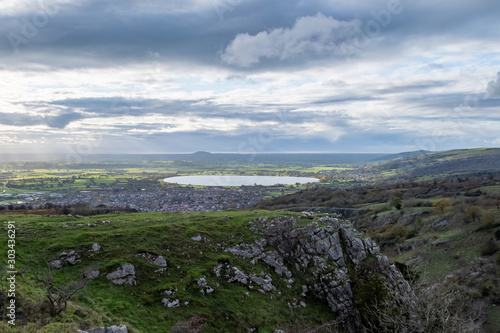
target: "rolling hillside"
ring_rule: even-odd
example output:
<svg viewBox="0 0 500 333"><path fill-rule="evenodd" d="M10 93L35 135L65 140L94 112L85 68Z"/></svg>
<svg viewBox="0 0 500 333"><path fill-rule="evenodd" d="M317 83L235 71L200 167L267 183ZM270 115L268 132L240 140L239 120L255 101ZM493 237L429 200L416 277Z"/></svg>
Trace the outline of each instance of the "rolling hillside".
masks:
<svg viewBox="0 0 500 333"><path fill-rule="evenodd" d="M434 178L454 176L465 176L484 175L485 173L500 172L500 148L485 148L483 149L454 150L443 152L435 153L404 159L398 159L384 163L379 168L383 171L393 171L398 175L395 177L430 178Z"/></svg>

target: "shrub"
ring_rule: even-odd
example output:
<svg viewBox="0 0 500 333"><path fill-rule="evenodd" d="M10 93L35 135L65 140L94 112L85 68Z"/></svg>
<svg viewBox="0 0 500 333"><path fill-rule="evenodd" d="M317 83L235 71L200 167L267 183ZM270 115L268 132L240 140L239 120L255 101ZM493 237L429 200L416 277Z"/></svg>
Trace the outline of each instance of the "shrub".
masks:
<svg viewBox="0 0 500 333"><path fill-rule="evenodd" d="M455 290L445 290L440 287L429 288L422 282L421 284L414 286L413 293L406 295L401 295L399 304L396 308L388 303L377 304L378 306L367 309L372 320L366 324L366 330L370 333L418 332L463 333L475 333L481 331L480 311L472 311L470 305L472 302L471 298L463 293Z"/></svg>
<svg viewBox="0 0 500 333"><path fill-rule="evenodd" d="M404 226L396 225L387 225L381 228L377 234L373 236L373 239L378 242L386 241L401 242L416 235L415 230L409 228Z"/></svg>
<svg viewBox="0 0 500 333"><path fill-rule="evenodd" d="M498 265L500 265L500 254L499 254L495 256L495 263Z"/></svg>
<svg viewBox="0 0 500 333"><path fill-rule="evenodd" d="M171 331L171 333L201 333L203 329L204 323L204 318L201 317L196 315L183 322L181 322L174 325Z"/></svg>
<svg viewBox="0 0 500 333"><path fill-rule="evenodd" d="M490 238L486 243L481 246L481 254L484 255L492 255L496 253L499 249L498 246L493 238Z"/></svg>
<svg viewBox="0 0 500 333"><path fill-rule="evenodd" d="M420 279L420 274L419 272L414 270L410 267L404 263L398 262L397 261L393 263L399 271L400 271L405 279L406 280L412 282L412 283Z"/></svg>
<svg viewBox="0 0 500 333"><path fill-rule="evenodd" d="M450 200L445 198L443 199L441 199L433 204L434 210L434 211L437 215L439 213L441 214L443 213L445 208L451 206L452 204Z"/></svg>
<svg viewBox="0 0 500 333"><path fill-rule="evenodd" d="M466 218L470 221L474 222L480 218L480 210L478 206L477 206L471 205L473 206L469 206L466 212Z"/></svg>
<svg viewBox="0 0 500 333"><path fill-rule="evenodd" d="M398 197L395 197L391 200L390 205L398 210L400 210L402 207L402 199Z"/></svg>

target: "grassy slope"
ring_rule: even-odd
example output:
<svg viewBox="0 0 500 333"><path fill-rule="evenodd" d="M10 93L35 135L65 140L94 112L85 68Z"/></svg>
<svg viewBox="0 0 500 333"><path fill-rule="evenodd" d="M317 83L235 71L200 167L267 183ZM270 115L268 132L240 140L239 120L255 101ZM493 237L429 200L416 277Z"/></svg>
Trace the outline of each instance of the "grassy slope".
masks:
<svg viewBox="0 0 500 333"><path fill-rule="evenodd" d="M500 327L500 309L495 305L498 301L500 294L500 290L498 262L500 254L486 255L482 252L486 243L491 239L495 239L495 231L500 231L500 213L493 208L482 208L483 216L489 213L496 222L488 226L482 221L456 224L452 222L444 226L434 226L435 222L449 219L455 207L448 207L443 214L433 214L423 218L418 223L408 226L416 235L408 239L400 238L395 245L385 247L382 252L388 256L390 260L408 263L422 274L429 282L440 283L444 282L450 286L464 290L476 300L487 299L485 308L489 316L484 326L486 332L497 332ZM381 235L381 229L368 231L368 235L380 241L376 235ZM407 245L418 243L422 244L413 249L409 249ZM480 273L477 277L473 275Z"/></svg>
<svg viewBox="0 0 500 333"><path fill-rule="evenodd" d="M297 320L312 327L333 319L329 307L312 299L307 299L307 308L301 307L291 310L287 304L300 295L302 285L298 280L288 289L288 283L266 267L259 264L253 265L243 259L224 252L217 244L222 244L226 247L243 242L250 242L258 237L245 227L248 221L258 216L277 214L264 211L235 212L154 214L121 214L80 218L62 216L50 217L21 215L15 216L2 216L4 220L14 220L19 229L16 238L17 270L25 272L17 275L18 297L21 310L26 310L28 304L40 301L44 296L40 285L34 282L28 266L35 266L31 261L30 248L39 262L44 257L51 259L64 251L76 250L81 254L83 261L75 266L65 266L56 272L56 281L63 283L66 278L77 279L86 267L98 267L102 274L76 296L62 315L51 319L52 323L41 328L39 323L19 327L22 320L18 319L18 328L12 332L73 332L79 328L125 323L129 328L129 332L169 332L173 325L197 314L206 320L205 332L243 332L252 327L257 328L259 332L273 332L277 328L291 327ZM220 258L227 258L246 273L258 274L262 271L270 274L278 291L263 294L238 283L228 283L216 277L213 270ZM121 286L113 284L103 276L124 264L134 264L137 280L137 286ZM168 268L161 276L153 271L159 268L134 255L142 250L164 256L168 263ZM174 297L190 305L177 308L168 308L162 305L160 291L178 289ZM205 297L196 283L200 277L206 277L208 284L214 287L215 292ZM0 253L6 253L6 231L3 227L0 236ZM93 243L99 243L103 248L93 256L87 256ZM190 239L198 234L209 238L211 242L197 242ZM6 324L0 324L0 331L5 330Z"/></svg>
<svg viewBox="0 0 500 333"><path fill-rule="evenodd" d="M451 174L468 174L486 171L500 171L500 149L496 148L479 148L475 149L453 150L425 155L403 160L396 160L388 162L380 166L381 170L396 170L407 176L408 174L414 177L418 177L423 180L433 178L445 177Z"/></svg>

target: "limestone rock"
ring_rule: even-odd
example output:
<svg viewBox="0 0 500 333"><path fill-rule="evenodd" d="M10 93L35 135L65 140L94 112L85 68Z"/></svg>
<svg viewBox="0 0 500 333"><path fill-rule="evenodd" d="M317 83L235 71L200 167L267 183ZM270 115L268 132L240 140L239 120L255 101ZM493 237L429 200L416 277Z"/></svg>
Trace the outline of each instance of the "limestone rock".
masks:
<svg viewBox="0 0 500 333"><path fill-rule="evenodd" d="M80 257L78 253L74 250L73 250L68 253L64 252L63 252L60 254L59 255L61 263L66 263L71 265L75 265L82 261L78 258Z"/></svg>
<svg viewBox="0 0 500 333"><path fill-rule="evenodd" d="M258 218L250 222L250 230L264 237L254 244L240 244L226 250L233 254L249 259L253 262L260 260L273 268L277 274L291 278L293 269L299 272L310 282L302 287L302 297L309 293L326 301L329 306L350 333L362 332L361 315L354 301L353 286L358 275L364 274L364 263L368 257L376 259L375 264L370 264L370 274L376 274L382 277L384 287L389 295L407 295L410 291L409 286L395 266L390 265L387 258L380 254L380 250L373 240L366 238L359 232L355 230L350 222L333 217L322 217L303 227L299 226L294 218L276 218L270 221L265 218ZM251 281L252 277L236 269L230 280L246 284ZM293 308L307 305L304 301L295 300L289 305ZM264 251L266 245L272 246L276 250ZM254 283L259 282L265 286L262 281L253 278ZM354 270L348 270L348 263ZM216 270L222 273L222 267Z"/></svg>
<svg viewBox="0 0 500 333"><path fill-rule="evenodd" d="M114 283L120 285L126 284L131 285L136 285L135 274L135 269L133 265L127 264L129 265L123 265L122 267L115 271L106 275L106 278L110 280Z"/></svg>
<svg viewBox="0 0 500 333"><path fill-rule="evenodd" d="M172 300L165 298L164 297L161 301L164 305L170 308L172 308L179 307L180 303L180 301L178 299Z"/></svg>
<svg viewBox="0 0 500 333"><path fill-rule="evenodd" d="M96 278L100 275L100 272L97 270L86 270L84 273L84 277L87 279L92 280Z"/></svg>
<svg viewBox="0 0 500 333"><path fill-rule="evenodd" d="M137 253L136 256L145 259L148 263L161 267L160 269L155 270L155 272L159 273L163 273L166 269L167 265L168 265L166 260L163 256L154 254L152 253L144 252L140 252L142 253Z"/></svg>
<svg viewBox="0 0 500 333"><path fill-rule="evenodd" d="M49 264L51 267L56 268L58 269L62 267L62 262L59 260L52 260L54 261L50 261Z"/></svg>
<svg viewBox="0 0 500 333"><path fill-rule="evenodd" d="M197 281L197 285L201 288L200 291L201 292L206 295L207 294L211 293L215 290L210 286L208 285L206 279L203 277Z"/></svg>
<svg viewBox="0 0 500 333"><path fill-rule="evenodd" d="M223 277L229 282L238 282L248 286L251 289L253 289L253 284L255 284L262 288L257 290L263 293L272 291L277 289L272 283L272 278L268 275L262 272L261 273L264 277L259 276L252 274L247 275L242 271L236 267L233 267L228 264L219 264L213 269L217 277Z"/></svg>
<svg viewBox="0 0 500 333"><path fill-rule="evenodd" d="M115 326L117 325L113 325L106 328L107 327L100 327L92 329L87 330L85 331L79 330L76 332L83 333L128 333L128 329L125 325Z"/></svg>
<svg viewBox="0 0 500 333"><path fill-rule="evenodd" d="M114 325L109 327L108 328L106 333L128 333L127 327L125 325L121 325L117 327L117 326Z"/></svg>
<svg viewBox="0 0 500 333"><path fill-rule="evenodd" d="M303 211L301 217L306 218L313 219L314 217L314 212L308 211Z"/></svg>
<svg viewBox="0 0 500 333"><path fill-rule="evenodd" d="M153 264L161 267L167 267L167 262L162 256L158 256L153 262Z"/></svg>

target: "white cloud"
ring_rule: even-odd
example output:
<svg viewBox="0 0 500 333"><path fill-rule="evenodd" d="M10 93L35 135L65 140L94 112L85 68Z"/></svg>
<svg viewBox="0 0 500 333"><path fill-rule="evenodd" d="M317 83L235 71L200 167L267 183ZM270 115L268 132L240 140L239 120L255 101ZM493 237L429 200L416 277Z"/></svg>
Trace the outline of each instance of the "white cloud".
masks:
<svg viewBox="0 0 500 333"><path fill-rule="evenodd" d="M227 47L221 55L221 59L228 64L246 67L259 63L263 57L264 58L284 60L308 53L321 54L328 52L337 53L339 46L349 38L353 33L355 28L361 24L358 20L346 21L340 21L319 13L315 16L306 16L298 19L292 28L277 28L270 31L263 31L253 36L247 33L239 34Z"/></svg>
<svg viewBox="0 0 500 333"><path fill-rule="evenodd" d="M35 15L39 14L40 15L46 14L52 16L59 14L60 7L67 4L77 2L74 0L51 0L47 1L43 0L4 0L0 2L0 16L5 15L17 15L35 11Z"/></svg>
<svg viewBox="0 0 500 333"><path fill-rule="evenodd" d="M496 81L494 80L490 81L487 86L487 91L489 96L492 97L499 97L500 95L500 72L498 72Z"/></svg>

